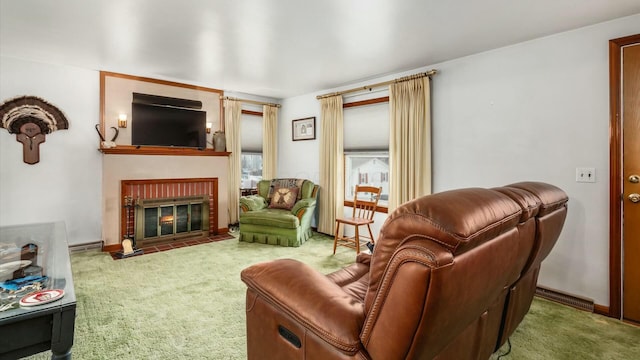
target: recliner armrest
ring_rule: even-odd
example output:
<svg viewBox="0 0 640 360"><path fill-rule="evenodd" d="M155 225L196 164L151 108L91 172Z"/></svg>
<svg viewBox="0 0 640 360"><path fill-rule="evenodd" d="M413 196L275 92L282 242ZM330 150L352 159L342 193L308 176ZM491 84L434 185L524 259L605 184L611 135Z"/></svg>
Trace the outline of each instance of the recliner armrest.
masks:
<svg viewBox="0 0 640 360"><path fill-rule="evenodd" d="M371 254L366 253L364 252L360 252L356 257L356 262L368 265L370 265L371 259Z"/></svg>
<svg viewBox="0 0 640 360"><path fill-rule="evenodd" d="M324 275L305 264L291 259L281 259L273 261L260 263L245 269L241 272L241 279L252 290L302 325L333 346L348 352L357 352L361 347L359 336L365 316L363 304L356 302L337 285L331 281Z"/></svg>

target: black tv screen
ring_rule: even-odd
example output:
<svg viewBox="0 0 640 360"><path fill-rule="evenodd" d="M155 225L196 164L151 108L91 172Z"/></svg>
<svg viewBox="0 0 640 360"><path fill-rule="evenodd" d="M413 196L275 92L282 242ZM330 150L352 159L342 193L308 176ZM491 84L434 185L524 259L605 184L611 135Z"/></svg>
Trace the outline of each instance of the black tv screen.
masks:
<svg viewBox="0 0 640 360"><path fill-rule="evenodd" d="M174 146L179 147L206 148L206 112L204 111L148 104L132 103L132 119L131 123L132 133L132 145Z"/></svg>

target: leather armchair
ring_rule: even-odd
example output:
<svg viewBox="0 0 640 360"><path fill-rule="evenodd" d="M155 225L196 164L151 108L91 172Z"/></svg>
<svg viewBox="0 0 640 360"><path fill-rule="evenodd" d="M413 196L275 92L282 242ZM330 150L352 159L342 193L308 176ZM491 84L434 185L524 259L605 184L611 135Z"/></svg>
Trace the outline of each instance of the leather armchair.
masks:
<svg viewBox="0 0 640 360"><path fill-rule="evenodd" d="M566 206L567 197L562 191L548 184L539 183L542 193L553 188L554 200L528 192L532 188L459 189L426 196L404 204L390 215L383 226L372 255L359 254L355 263L326 276L298 261L283 259L257 264L242 271L241 278L248 286L246 301L248 359L487 359L494 351L502 337L509 296L524 270L537 266L539 255L532 255L537 246L536 239L540 229L539 213L545 201L553 201L556 206ZM562 227L548 228L556 238Z"/></svg>

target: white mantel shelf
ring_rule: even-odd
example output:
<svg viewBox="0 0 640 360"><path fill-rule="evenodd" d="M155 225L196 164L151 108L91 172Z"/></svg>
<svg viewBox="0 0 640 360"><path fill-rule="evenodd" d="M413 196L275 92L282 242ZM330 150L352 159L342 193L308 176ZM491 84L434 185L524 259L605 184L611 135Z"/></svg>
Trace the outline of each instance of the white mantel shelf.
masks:
<svg viewBox="0 0 640 360"><path fill-rule="evenodd" d="M117 145L119 146L109 148L101 147L98 150L104 154L125 155L164 155L187 156L223 156L228 157L232 152L218 152L213 149L206 149L202 150L190 148L156 147L158 146L146 146L142 147L126 145Z"/></svg>

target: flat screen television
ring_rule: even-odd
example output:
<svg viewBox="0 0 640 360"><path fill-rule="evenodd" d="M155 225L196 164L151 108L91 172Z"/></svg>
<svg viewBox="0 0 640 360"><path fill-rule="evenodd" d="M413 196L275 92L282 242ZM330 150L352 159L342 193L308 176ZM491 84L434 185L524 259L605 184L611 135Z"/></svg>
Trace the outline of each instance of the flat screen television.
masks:
<svg viewBox="0 0 640 360"><path fill-rule="evenodd" d="M161 106L150 104L134 103L132 105L132 118L131 122L132 136L132 145L137 146L149 145L156 146L173 146L177 147L206 148L206 112L197 110L188 109L166 106Z"/></svg>

